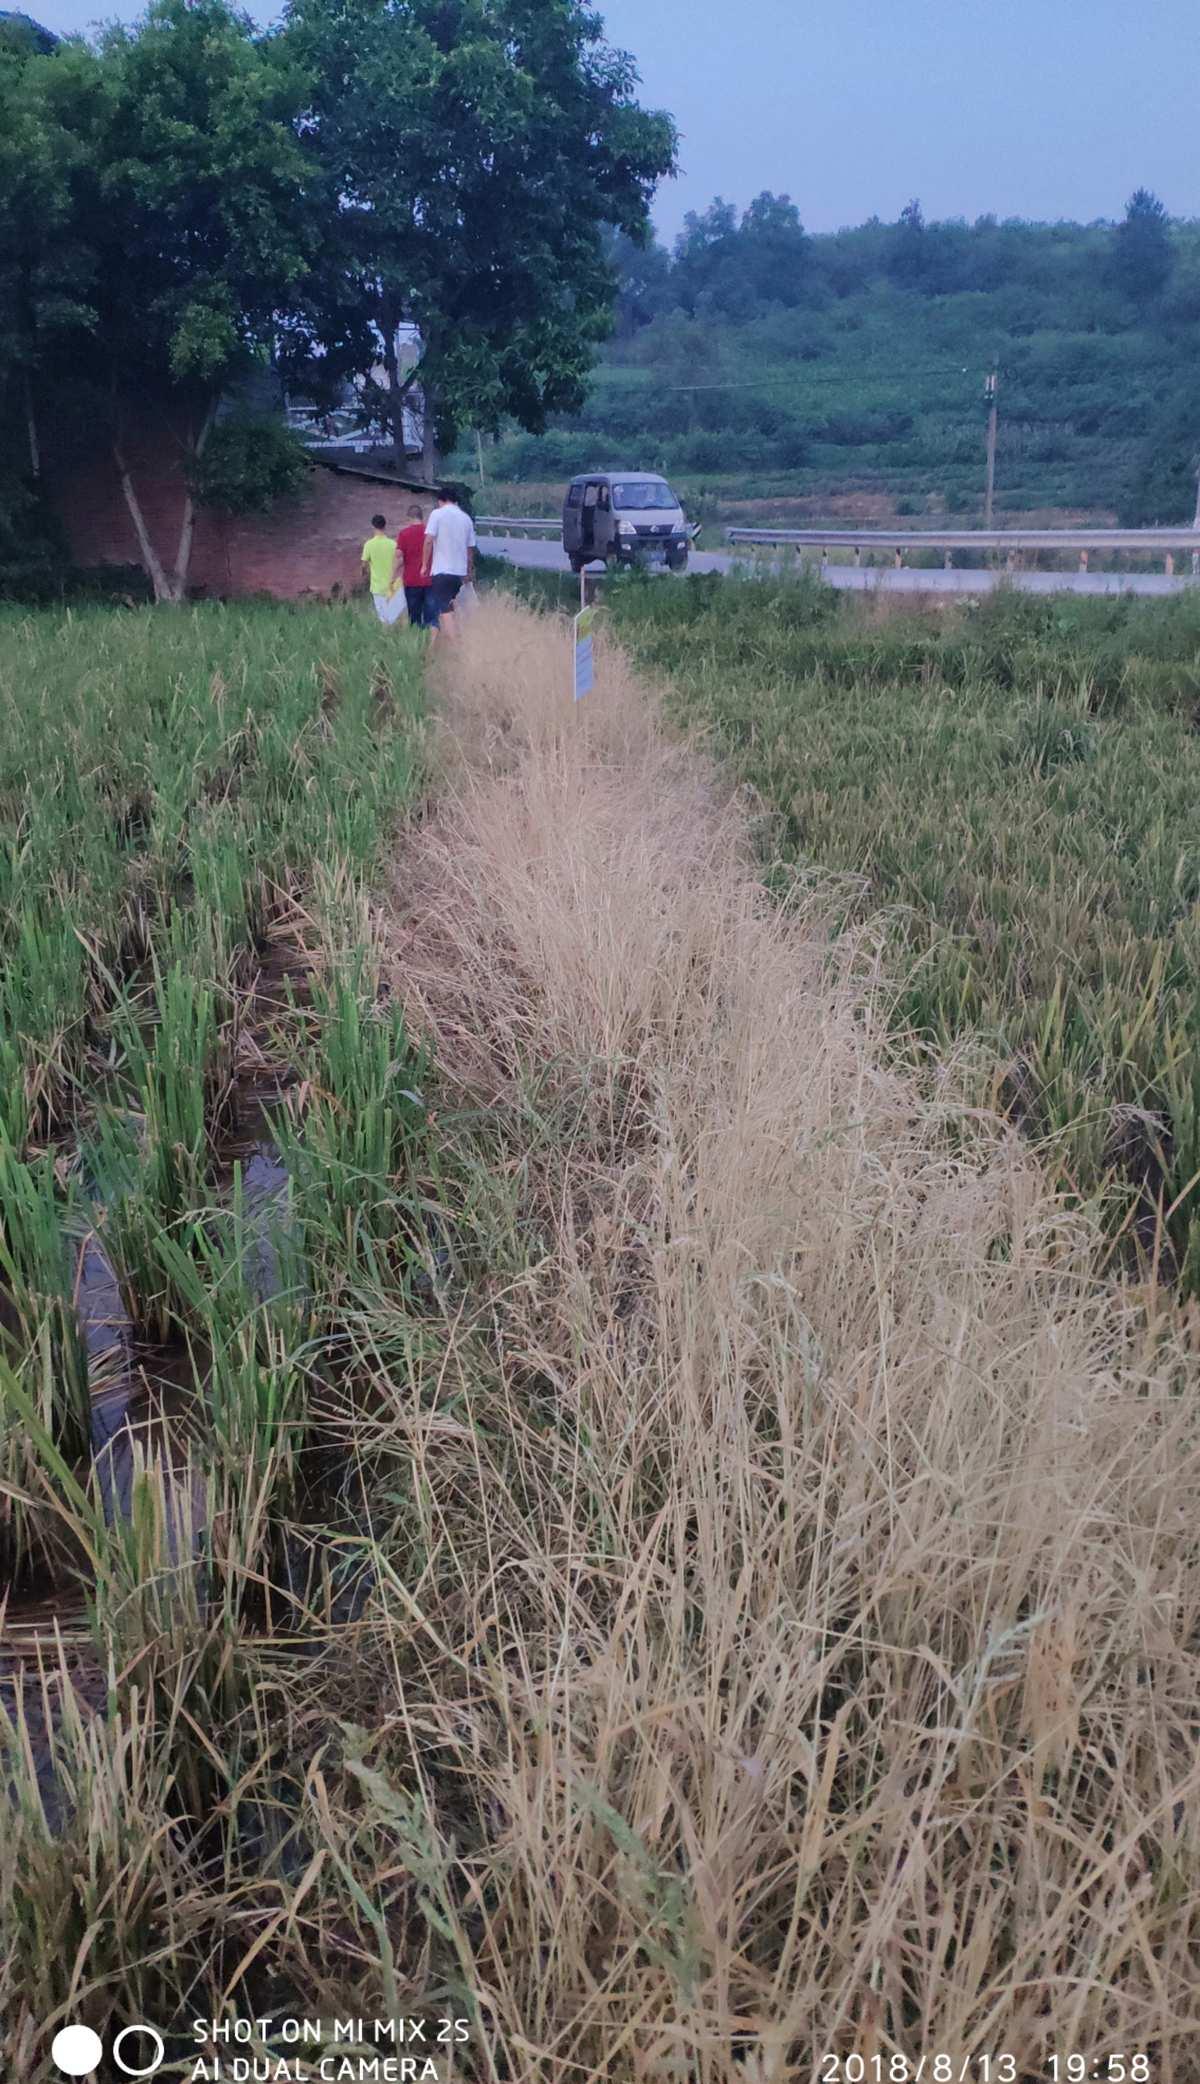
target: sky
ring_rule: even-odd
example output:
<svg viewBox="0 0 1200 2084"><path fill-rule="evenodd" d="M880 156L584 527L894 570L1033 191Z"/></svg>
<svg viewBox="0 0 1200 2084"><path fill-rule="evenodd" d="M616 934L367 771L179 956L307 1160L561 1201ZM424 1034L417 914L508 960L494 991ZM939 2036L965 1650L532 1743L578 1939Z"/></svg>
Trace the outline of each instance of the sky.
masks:
<svg viewBox="0 0 1200 2084"><path fill-rule="evenodd" d="M716 193L743 207L763 188L791 195L808 229L822 232L878 215L891 221L914 195L928 218L982 215L1091 219L1118 216L1135 186L1154 188L1174 216L1200 215L1200 159L1195 134L1200 88L1200 9L1190 0L869 0L597 0L613 42L633 53L643 79L642 100L673 112L682 134L679 177L661 190L654 213L662 235L673 238L688 209L703 209ZM61 32L86 28L98 15L134 17L135 0L6 0ZM261 2L250 10L265 20L275 9Z"/></svg>

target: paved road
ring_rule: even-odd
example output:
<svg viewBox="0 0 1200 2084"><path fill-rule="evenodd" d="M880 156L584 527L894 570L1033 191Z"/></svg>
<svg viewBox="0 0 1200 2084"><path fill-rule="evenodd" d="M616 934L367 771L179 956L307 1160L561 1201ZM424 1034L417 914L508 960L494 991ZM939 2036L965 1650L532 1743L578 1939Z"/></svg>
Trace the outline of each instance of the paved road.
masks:
<svg viewBox="0 0 1200 2084"><path fill-rule="evenodd" d="M1005 582L1030 593L1068 592L1095 595L1130 593L1151 596L1171 595L1195 583L1185 576L1157 574L1006 572L989 570L862 568L846 565L826 565L823 574L828 584L844 590L925 593L977 594ZM493 537L480 539L479 549L486 555L506 558L523 567L566 572L571 567L558 542ZM729 572L738 561L728 552L692 552L689 567L692 572ZM794 564L789 560L787 570L794 571Z"/></svg>

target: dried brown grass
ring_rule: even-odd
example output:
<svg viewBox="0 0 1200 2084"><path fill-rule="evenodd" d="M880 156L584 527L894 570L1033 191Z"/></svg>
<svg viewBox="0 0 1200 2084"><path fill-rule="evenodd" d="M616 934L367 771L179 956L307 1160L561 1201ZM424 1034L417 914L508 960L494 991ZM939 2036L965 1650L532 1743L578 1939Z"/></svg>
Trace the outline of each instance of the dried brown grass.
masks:
<svg viewBox="0 0 1200 2084"><path fill-rule="evenodd" d="M564 626L491 600L441 663L446 785L443 805L404 852L397 875L393 974L463 1106L483 1103L514 1249L459 1320L443 1363L454 1422L398 1397L393 1424L408 1435L429 1549L421 1580L390 1616L411 1647L402 1689L416 1757L432 1745L462 1821L452 1894L457 1953L481 2006L494 2074L543 2079L808 2079L821 2051L963 2057L1010 2050L1020 2076L1042 2076L1047 2053L1150 2050L1160 2084L1197 2076L1199 1923L1200 1423L1196 1365L1100 1275L1097 1237L1064 1210L1015 1136L955 1102L952 1070L920 1087L888 1059L874 941L831 942L818 895L784 913L763 901L741 812L695 754L661 735L653 695L610 648L591 699L572 708Z"/></svg>

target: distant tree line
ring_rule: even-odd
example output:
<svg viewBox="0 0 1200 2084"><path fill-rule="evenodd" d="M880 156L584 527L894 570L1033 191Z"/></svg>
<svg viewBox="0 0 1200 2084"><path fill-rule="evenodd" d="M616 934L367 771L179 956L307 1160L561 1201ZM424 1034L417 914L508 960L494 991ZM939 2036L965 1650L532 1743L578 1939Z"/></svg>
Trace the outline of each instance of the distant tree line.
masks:
<svg viewBox="0 0 1200 2084"><path fill-rule="evenodd" d="M919 199L910 200L892 225L873 218L861 227L810 237L790 196L762 192L742 214L718 196L704 212L689 212L672 250L614 235L611 248L620 279L618 330L628 335L668 312L707 313L744 321L770 309L819 308L830 299L847 299L874 285L888 284L929 297L998 290L1020 282L1039 292L1049 287L1048 264L1053 267L1063 303L1082 294L1085 269L1093 291L1099 286L1140 315L1147 300L1166 299L1177 271L1178 242L1164 205L1149 190L1139 188L1116 226L1043 225L985 216L974 221L927 222ZM1200 278L1193 272L1183 290L1190 317L1196 317ZM1115 300L1108 314L1115 324L1122 316Z"/></svg>

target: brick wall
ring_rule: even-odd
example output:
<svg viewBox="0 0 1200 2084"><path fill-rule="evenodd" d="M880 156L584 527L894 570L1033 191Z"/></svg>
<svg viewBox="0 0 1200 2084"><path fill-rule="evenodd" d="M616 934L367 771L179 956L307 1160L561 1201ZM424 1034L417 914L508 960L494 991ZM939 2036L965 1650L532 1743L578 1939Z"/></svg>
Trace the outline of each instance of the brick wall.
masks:
<svg viewBox="0 0 1200 2084"><path fill-rule="evenodd" d="M267 515L234 518L198 511L189 574L189 591L214 598L267 592L283 599L355 590L361 583L360 556L373 511L384 511L390 526L401 524L415 495L398 487L343 477L317 464L301 494ZM73 442L57 450L52 431L44 442L44 480L52 504L65 526L74 559L81 566L141 564L140 548L109 451ZM161 418L129 431L123 445L151 540L168 571L175 566L185 496L182 449L177 433Z"/></svg>

